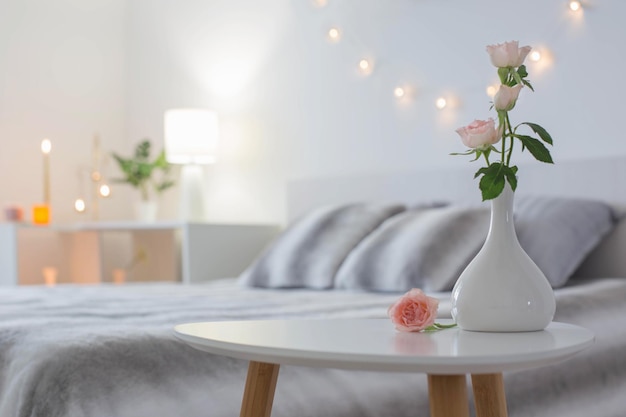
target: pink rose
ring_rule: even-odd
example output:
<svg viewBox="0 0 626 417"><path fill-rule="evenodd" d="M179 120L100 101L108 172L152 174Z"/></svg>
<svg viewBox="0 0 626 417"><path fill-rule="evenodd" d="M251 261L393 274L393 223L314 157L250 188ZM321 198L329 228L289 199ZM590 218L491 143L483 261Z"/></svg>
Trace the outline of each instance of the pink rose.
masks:
<svg viewBox="0 0 626 417"><path fill-rule="evenodd" d="M470 148L474 148L487 147L498 142L500 140L501 136L500 132L496 129L494 120L491 117L487 120L474 120L470 125L456 129L456 131L461 137L463 143Z"/></svg>
<svg viewBox="0 0 626 417"><path fill-rule="evenodd" d="M423 330L434 324L436 318L439 301L435 298L427 296L419 289L414 288L409 291L388 308L388 315L398 331L414 332Z"/></svg>
<svg viewBox="0 0 626 417"><path fill-rule="evenodd" d="M518 84L513 87L510 87L505 85L501 85L498 91L494 97L494 106L496 110L501 111L499 110L509 111L513 109L519 96L520 91L522 87L522 84Z"/></svg>
<svg viewBox="0 0 626 417"><path fill-rule="evenodd" d="M516 68L522 65L531 48L530 46L518 47L518 41L511 41L503 44L489 45L486 48L492 63L496 67L501 68L512 67Z"/></svg>

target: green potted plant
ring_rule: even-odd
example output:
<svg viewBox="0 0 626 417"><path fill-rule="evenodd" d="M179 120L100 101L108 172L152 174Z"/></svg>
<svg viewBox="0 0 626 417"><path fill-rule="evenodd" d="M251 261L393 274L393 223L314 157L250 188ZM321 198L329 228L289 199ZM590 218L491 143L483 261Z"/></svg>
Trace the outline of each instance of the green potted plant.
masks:
<svg viewBox="0 0 626 417"><path fill-rule="evenodd" d="M137 217L142 220L155 220L157 206L153 195L158 195L167 189L173 186L175 182L171 177L171 165L167 162L164 149L159 153L155 159L151 160L150 156L151 148L151 142L147 139L145 139L137 145L133 156L129 158L122 157L118 153L112 152L112 154L124 176L113 180L118 183L127 183L140 191L141 201L137 208Z"/></svg>

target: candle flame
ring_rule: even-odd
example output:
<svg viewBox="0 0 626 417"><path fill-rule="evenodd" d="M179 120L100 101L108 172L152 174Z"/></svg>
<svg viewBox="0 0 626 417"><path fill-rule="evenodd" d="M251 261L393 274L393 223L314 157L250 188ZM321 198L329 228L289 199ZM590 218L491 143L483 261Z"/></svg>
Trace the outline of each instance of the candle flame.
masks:
<svg viewBox="0 0 626 417"><path fill-rule="evenodd" d="M52 148L51 141L48 139L43 139L41 143L41 151L45 154L49 154L51 151L51 146Z"/></svg>

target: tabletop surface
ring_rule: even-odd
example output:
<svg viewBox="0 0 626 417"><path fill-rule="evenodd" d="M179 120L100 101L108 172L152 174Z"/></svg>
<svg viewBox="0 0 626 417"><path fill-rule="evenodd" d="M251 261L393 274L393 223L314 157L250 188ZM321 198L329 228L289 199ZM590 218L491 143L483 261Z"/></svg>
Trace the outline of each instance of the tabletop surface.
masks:
<svg viewBox="0 0 626 417"><path fill-rule="evenodd" d="M295 320L230 321L181 324L175 327L175 335L195 348L217 354L254 361L291 365L396 372L400 371L436 374L493 373L511 370L532 368L564 360L592 344L595 336L588 330L574 325L553 322L544 331L511 333L470 332L454 328L431 332L408 333L396 331L389 319L299 319Z"/></svg>

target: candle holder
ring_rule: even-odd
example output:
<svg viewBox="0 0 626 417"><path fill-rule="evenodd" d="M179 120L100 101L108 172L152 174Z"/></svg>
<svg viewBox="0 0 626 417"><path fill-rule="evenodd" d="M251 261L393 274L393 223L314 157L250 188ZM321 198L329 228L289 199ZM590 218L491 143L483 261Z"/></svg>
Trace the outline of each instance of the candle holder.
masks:
<svg viewBox="0 0 626 417"><path fill-rule="evenodd" d="M44 280L45 285L51 287L51 286L55 286L57 283L58 272L57 268L53 267L45 267L42 269L42 273Z"/></svg>
<svg viewBox="0 0 626 417"><path fill-rule="evenodd" d="M107 162L100 149L100 140L97 134L93 138L92 147L91 164L89 167L83 166L78 168L78 175L80 191L80 195L74 202L74 209L79 213L90 212L92 220L99 220L100 214L100 210L99 203L100 199L109 197L111 193L111 189L105 181L103 172ZM85 178L89 184L89 189L87 193L85 191ZM86 201L87 194L90 201Z"/></svg>
<svg viewBox="0 0 626 417"><path fill-rule="evenodd" d="M32 223L38 225L49 225L51 218L51 213L50 206L46 204L35 204L32 209Z"/></svg>
<svg viewBox="0 0 626 417"><path fill-rule="evenodd" d="M5 220L9 222L22 222L24 219L24 211L22 207L17 205L8 205L4 209Z"/></svg>
<svg viewBox="0 0 626 417"><path fill-rule="evenodd" d="M49 225L51 218L50 204L51 200L50 195L50 155L52 148L51 142L47 137L41 141L41 148L43 159L43 203L34 205L32 209L32 223L39 225Z"/></svg>

